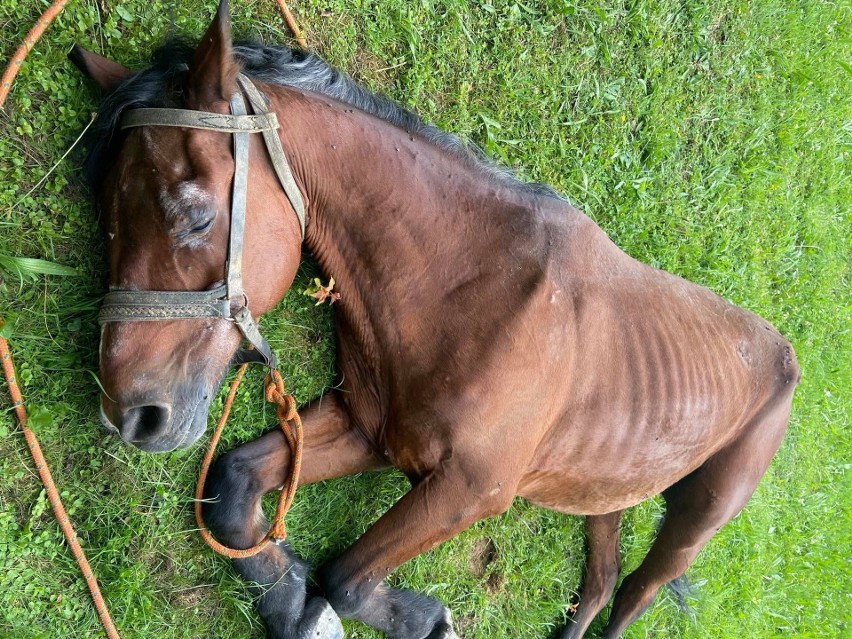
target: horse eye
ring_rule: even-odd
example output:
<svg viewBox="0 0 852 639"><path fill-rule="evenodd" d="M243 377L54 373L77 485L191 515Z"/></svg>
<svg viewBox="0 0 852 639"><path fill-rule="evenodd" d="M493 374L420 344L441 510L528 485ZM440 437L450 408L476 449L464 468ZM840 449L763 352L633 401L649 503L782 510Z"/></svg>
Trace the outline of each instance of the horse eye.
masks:
<svg viewBox="0 0 852 639"><path fill-rule="evenodd" d="M175 231L173 235L176 241L181 242L185 242L191 239L200 237L207 233L212 226L215 220L215 215L202 222L198 223L194 226L189 228L185 228Z"/></svg>
<svg viewBox="0 0 852 639"><path fill-rule="evenodd" d="M206 221L194 227L189 230L189 234L200 234L205 232L210 229L213 223L214 219L215 218L211 218Z"/></svg>

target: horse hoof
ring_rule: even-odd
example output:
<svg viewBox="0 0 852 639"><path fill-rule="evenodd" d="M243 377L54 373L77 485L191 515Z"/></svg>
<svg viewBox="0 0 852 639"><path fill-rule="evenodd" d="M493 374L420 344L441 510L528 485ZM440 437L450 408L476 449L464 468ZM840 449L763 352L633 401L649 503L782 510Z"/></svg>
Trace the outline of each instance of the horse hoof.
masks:
<svg viewBox="0 0 852 639"><path fill-rule="evenodd" d="M452 620L450 610L445 608L444 611L443 621L438 624L426 639L459 639L452 626Z"/></svg>
<svg viewBox="0 0 852 639"><path fill-rule="evenodd" d="M460 639L451 626L443 623L442 623L430 633L426 639Z"/></svg>
<svg viewBox="0 0 852 639"><path fill-rule="evenodd" d="M445 608L445 622L447 625L446 633L440 637L443 639L459 639L453 628L451 613L449 609Z"/></svg>
<svg viewBox="0 0 852 639"><path fill-rule="evenodd" d="M343 639L344 631L340 619L326 600L321 598L316 598L308 604L299 639Z"/></svg>

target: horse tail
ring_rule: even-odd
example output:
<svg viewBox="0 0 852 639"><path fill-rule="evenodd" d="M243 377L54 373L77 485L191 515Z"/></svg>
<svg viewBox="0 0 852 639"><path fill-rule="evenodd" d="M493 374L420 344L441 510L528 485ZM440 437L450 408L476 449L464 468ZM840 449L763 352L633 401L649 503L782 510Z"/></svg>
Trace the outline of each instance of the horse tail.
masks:
<svg viewBox="0 0 852 639"><path fill-rule="evenodd" d="M694 612L690 605L689 600L694 600L698 599L697 590L696 585L691 582L686 573L683 574L666 584L666 585L674 597L676 603L681 612L687 615L690 619L694 620L695 616ZM665 521L665 515L662 515L657 522L657 534Z"/></svg>
<svg viewBox="0 0 852 639"><path fill-rule="evenodd" d="M685 573L669 582L667 586L673 595L679 609L689 617L694 620L695 616L688 600L693 600L697 599L696 589L694 585L688 578Z"/></svg>

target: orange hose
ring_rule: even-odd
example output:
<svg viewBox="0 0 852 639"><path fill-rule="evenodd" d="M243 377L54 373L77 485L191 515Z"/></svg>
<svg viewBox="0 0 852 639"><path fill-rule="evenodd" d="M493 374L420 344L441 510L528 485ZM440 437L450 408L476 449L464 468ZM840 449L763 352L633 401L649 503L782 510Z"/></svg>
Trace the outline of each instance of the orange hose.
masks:
<svg viewBox="0 0 852 639"><path fill-rule="evenodd" d="M0 359L9 391L17 417L54 513L56 519L59 523L66 540L83 575L90 592L95 608L108 637L112 639L119 639L119 635L111 618L98 586L97 580L77 539L77 535L66 512L36 436L27 426L27 416L21 393L16 380L14 368L7 340L0 335ZM0 318L0 327L4 324Z"/></svg>

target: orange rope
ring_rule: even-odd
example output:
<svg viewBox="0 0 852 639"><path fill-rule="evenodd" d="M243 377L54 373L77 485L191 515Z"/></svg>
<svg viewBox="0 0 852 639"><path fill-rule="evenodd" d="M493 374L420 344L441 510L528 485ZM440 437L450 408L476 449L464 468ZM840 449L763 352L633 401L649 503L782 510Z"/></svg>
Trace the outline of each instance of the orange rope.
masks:
<svg viewBox="0 0 852 639"><path fill-rule="evenodd" d="M42 15L26 36L23 42L16 51L11 59L0 80L0 109L2 109L8 96L15 78L29 52L40 38L46 29L65 7L69 0L56 0ZM285 0L276 0L287 25L302 48L307 48L307 44L299 27Z"/></svg>
<svg viewBox="0 0 852 639"><path fill-rule="evenodd" d="M100 591L97 581L84 552L77 539L77 535L65 510L36 436L27 426L27 416L20 390L17 383L12 359L7 340L0 335L0 358L9 391L17 417L56 518L68 543L87 584L96 610L109 639L119 639L119 635L111 618ZM4 324L0 318L0 328Z"/></svg>
<svg viewBox="0 0 852 639"><path fill-rule="evenodd" d="M276 0L279 7L289 28L297 41L302 48L307 49L307 43L295 19L284 0Z"/></svg>
<svg viewBox="0 0 852 639"><path fill-rule="evenodd" d="M0 81L0 109L4 105L11 88L14 79L27 55L50 24L64 8L68 0L56 0L53 4L45 11L30 31L14 54Z"/></svg>
<svg viewBox="0 0 852 639"><path fill-rule="evenodd" d="M239 384L247 366L243 364L231 386L225 406L203 461L196 492L195 516L202 536L214 551L231 558L249 557L261 551L271 542L277 543L286 538L285 516L294 499L301 467L302 443L302 426L292 396L285 393L282 379L278 371L272 370L266 380L266 400L276 404L276 414L291 450L292 462L288 480L281 492L272 526L262 541L249 549L231 549L216 541L204 524L201 511L204 485L215 449L228 416ZM0 358L17 417L29 447L54 513L89 588L98 615L109 639L119 639L119 634L109 614L95 577L68 517L35 434L27 426L27 416L16 378L7 340L0 336ZM27 55L47 28L64 8L68 0L55 0L37 21L13 56L0 81L0 110L4 106L15 78ZM276 0L288 26L301 47L307 48L306 42L285 0ZM0 317L0 329L4 323Z"/></svg>
<svg viewBox="0 0 852 639"><path fill-rule="evenodd" d="M282 377L274 368L267 376L265 397L268 402L276 404L276 416L290 448L292 459L289 476L280 493L275 515L270 530L257 544L245 549L236 549L228 547L215 540L203 521L202 512L204 489L208 472L222 431L227 421L238 388L249 364L243 364L239 369L231 385L222 412L210 440L200 471L196 490L195 515L200 534L208 545L216 552L232 559L247 558L255 555L272 543L279 543L286 538L285 516L294 499L301 467L302 447L302 423L296 410L293 396L285 393Z"/></svg>

